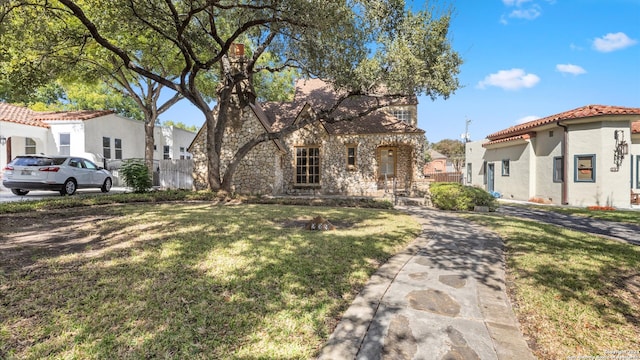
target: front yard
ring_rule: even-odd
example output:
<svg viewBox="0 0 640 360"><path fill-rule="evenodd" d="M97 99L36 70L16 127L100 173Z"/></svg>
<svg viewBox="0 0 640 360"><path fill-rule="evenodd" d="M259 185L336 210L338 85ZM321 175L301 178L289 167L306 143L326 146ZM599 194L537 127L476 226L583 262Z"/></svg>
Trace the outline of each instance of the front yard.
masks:
<svg viewBox="0 0 640 360"><path fill-rule="evenodd" d="M393 211L365 209L259 205L221 206L209 202L97 206L1 215L3 237L0 248L0 359L79 358L311 358L323 346L340 316L379 265L412 242L419 232L419 225L408 216ZM337 226L337 230L324 232L303 230L305 221L320 214Z"/></svg>

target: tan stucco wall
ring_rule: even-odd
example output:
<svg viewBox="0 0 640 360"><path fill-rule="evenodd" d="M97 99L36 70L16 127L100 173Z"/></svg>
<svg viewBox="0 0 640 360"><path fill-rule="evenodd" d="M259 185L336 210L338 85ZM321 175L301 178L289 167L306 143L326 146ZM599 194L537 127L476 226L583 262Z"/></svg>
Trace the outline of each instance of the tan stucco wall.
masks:
<svg viewBox="0 0 640 360"><path fill-rule="evenodd" d="M554 157L558 157L562 156L562 142L564 129L557 127L554 128L538 132L536 137L532 139L535 155L533 159L535 167L531 172L535 180L532 188L530 192L534 198L540 199L555 204L562 204L562 182L553 182L553 165Z"/></svg>

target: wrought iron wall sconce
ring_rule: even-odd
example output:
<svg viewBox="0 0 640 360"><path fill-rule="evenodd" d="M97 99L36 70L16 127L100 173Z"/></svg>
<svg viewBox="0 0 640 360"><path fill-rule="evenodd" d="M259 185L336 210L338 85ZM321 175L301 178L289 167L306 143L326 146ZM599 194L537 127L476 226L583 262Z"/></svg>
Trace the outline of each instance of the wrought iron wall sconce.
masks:
<svg viewBox="0 0 640 360"><path fill-rule="evenodd" d="M618 171L623 162L625 155L628 155L629 148L627 143L624 139L624 130L615 130L614 133L615 142L616 142L614 150L614 162L615 168L610 169L613 171Z"/></svg>

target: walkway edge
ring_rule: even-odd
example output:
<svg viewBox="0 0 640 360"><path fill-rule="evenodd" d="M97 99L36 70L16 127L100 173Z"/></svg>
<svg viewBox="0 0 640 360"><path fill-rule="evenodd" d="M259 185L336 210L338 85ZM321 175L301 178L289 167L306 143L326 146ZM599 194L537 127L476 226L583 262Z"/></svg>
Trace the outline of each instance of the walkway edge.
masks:
<svg viewBox="0 0 640 360"><path fill-rule="evenodd" d="M422 233L405 249L391 258L377 270L344 314L328 341L322 349L317 359L322 360L347 359L355 359L359 351L370 325L387 290L399 272L405 265L420 249L428 240L424 235L424 228Z"/></svg>

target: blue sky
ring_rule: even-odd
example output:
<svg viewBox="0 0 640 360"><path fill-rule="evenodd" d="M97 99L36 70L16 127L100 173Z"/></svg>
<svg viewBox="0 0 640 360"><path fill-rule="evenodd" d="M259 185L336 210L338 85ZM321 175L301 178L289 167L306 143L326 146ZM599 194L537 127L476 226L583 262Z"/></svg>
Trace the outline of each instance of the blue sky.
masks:
<svg viewBox="0 0 640 360"><path fill-rule="evenodd" d="M419 127L425 130L429 142L436 142L443 139L460 139L465 130L465 121L470 119L469 132L471 140L479 140L489 134L517 124L591 104L640 107L640 0L440 0L439 5L451 4L456 10L449 32L453 47L464 59L459 78L463 87L446 100L440 98L434 101L427 97L419 97L418 115ZM202 126L203 116L186 101L182 101L160 117L161 120L180 121L189 125ZM423 1L409 1L415 7Z"/></svg>

